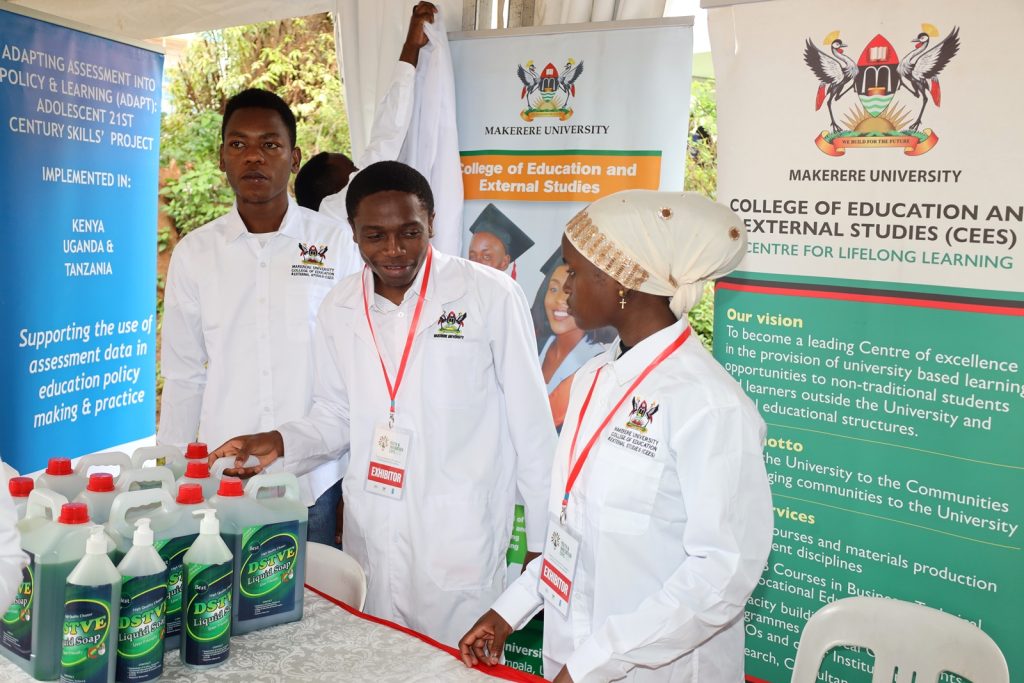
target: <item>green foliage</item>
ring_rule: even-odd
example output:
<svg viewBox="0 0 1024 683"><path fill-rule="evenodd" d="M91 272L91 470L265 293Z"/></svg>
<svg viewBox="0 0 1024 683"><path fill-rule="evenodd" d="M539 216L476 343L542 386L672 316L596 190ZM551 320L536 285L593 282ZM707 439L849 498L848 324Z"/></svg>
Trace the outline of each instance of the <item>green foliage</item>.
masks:
<svg viewBox="0 0 1024 683"><path fill-rule="evenodd" d="M698 192L712 199L717 197L717 113L713 81L693 80L691 88L691 108L689 126L689 144L686 165L685 190ZM689 313L690 324L708 350L712 349L714 310L714 283L706 283L701 301ZM702 129L706 135L697 134L698 129Z"/></svg>
<svg viewBox="0 0 1024 683"><path fill-rule="evenodd" d="M714 283L709 282L704 285L704 291L700 301L689 313L689 321L694 331L708 350L712 350L713 336L714 306Z"/></svg>
<svg viewBox="0 0 1024 683"><path fill-rule="evenodd" d="M181 177L167 179L162 193L167 201L166 210L181 236L226 212L234 197L218 165L222 109L231 95L253 86L276 92L292 107L298 122L297 144L306 159L322 150L350 154L349 130L336 59L333 24L328 14L206 32L194 39L168 77L172 111L164 117L161 142L161 160L163 167L177 166Z"/></svg>
<svg viewBox="0 0 1024 683"><path fill-rule="evenodd" d="M687 152L685 190L698 192L712 199L717 197L717 111L713 81L693 80L691 87L690 117L688 134L689 142Z"/></svg>

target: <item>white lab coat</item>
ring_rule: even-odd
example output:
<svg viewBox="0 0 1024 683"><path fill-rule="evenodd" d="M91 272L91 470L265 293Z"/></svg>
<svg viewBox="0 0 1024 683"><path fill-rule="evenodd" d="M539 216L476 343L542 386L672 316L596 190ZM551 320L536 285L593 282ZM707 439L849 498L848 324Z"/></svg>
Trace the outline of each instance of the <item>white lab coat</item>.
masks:
<svg viewBox="0 0 1024 683"><path fill-rule="evenodd" d="M613 680L736 683L743 680L744 644L742 613L768 556L773 523L770 494L762 453L765 425L750 400L694 336L652 372L621 406L593 448L571 492L567 513L568 525L582 538L567 619L553 609L544 610L544 642L545 676L552 679L565 663L576 683ZM569 470L568 456L582 404L598 369L603 367L579 436L578 454L615 403L653 359L686 328L684 320L645 339L617 361L617 344L585 365L575 376L569 405L553 467L549 512L558 515ZM493 606L514 628L521 628L543 604L537 590L540 561L536 560ZM643 431L627 426L634 410L632 399L659 406Z"/></svg>
<svg viewBox="0 0 1024 683"><path fill-rule="evenodd" d="M394 382L425 268L419 274L399 307L374 294L370 273L349 277L333 290L319 310L315 347L316 378L313 408L307 418L281 426L287 467L295 471L317 466L350 447L351 460L344 481L344 548L363 566L368 578L367 613L398 622L453 646L501 592L505 582L505 556L513 526L513 509L517 485L525 500L527 531L531 550L539 550L545 527L546 505L556 438L536 353L536 342L526 300L518 284L495 270L435 251L431 278L404 379L397 394L397 427L414 431L403 500L393 500L364 491L374 428L387 420L390 399L364 310L361 288L364 279L372 298L371 317L389 375ZM438 329L441 314L466 314L460 336L446 336Z"/></svg>
<svg viewBox="0 0 1024 683"><path fill-rule="evenodd" d="M332 221L289 200L288 209L278 231L264 235L250 235L236 209L186 235L174 250L166 282L162 336L161 372L165 378L157 443L183 448L197 438L214 448L236 435L269 430L286 421L304 416L311 406L313 372L313 333L316 311L332 286L362 265L354 262L351 233L340 230ZM331 461L299 480L304 503L309 505L341 477L341 462ZM327 248L321 263L306 264L299 246Z"/></svg>

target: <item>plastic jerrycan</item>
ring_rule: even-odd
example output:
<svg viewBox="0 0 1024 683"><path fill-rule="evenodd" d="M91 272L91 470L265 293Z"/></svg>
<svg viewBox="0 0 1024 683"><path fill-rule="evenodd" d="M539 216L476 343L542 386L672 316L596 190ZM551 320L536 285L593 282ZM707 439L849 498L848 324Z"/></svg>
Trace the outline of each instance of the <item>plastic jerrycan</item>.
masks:
<svg viewBox="0 0 1024 683"><path fill-rule="evenodd" d="M16 510L18 520L23 519L25 516L29 496L34 488L35 483L33 479L29 477L24 477L16 476L8 479L7 486Z"/></svg>
<svg viewBox="0 0 1024 683"><path fill-rule="evenodd" d="M233 632L245 633L275 625L300 620L303 612L308 511L300 500L298 482L294 474L285 472L258 475L250 479L245 486L245 497L256 504L246 518L231 521L234 532L232 551L237 553L235 585L238 599L233 604ZM267 490L281 490L284 494L278 497L261 498L260 493ZM225 515L233 517L232 513L226 510Z"/></svg>
<svg viewBox="0 0 1024 683"><path fill-rule="evenodd" d="M32 610L35 605L34 597L35 587L34 583L35 569L33 562L34 556L29 556L29 565L22 569L22 578L13 601L6 609L0 622L0 652L31 675L35 675L35 663L32 653ZM25 517L16 524L22 539L35 535L41 527L55 522L59 515L62 505L68 501L61 495L47 489L37 489L28 495Z"/></svg>
<svg viewBox="0 0 1024 683"><path fill-rule="evenodd" d="M81 502L87 505L91 522L98 524L107 524L111 507L115 497L120 493L115 489L113 475L107 472L90 473L86 489L75 498L74 502Z"/></svg>
<svg viewBox="0 0 1024 683"><path fill-rule="evenodd" d="M114 683L122 581L121 576L107 554L110 541L102 525L91 525L85 554L68 576L64 594L60 680L70 682L98 682Z"/></svg>
<svg viewBox="0 0 1024 683"><path fill-rule="evenodd" d="M145 489L162 488L172 495L176 489L175 477L171 469L166 466L155 466L138 469L133 469L122 473L117 479L115 486L119 493Z"/></svg>
<svg viewBox="0 0 1024 683"><path fill-rule="evenodd" d="M26 609L30 633L21 632L19 641L13 643L5 639L5 654L35 678L41 680L56 680L60 674L65 593L68 576L85 554L87 540L91 529L86 506L81 503L63 503L55 521L45 519L40 523L37 517L46 515L59 500L40 498L55 495L51 492L36 490L30 497L26 518L19 523L23 549L29 556L30 604ZM113 542L106 538L108 552L113 550ZM24 584L19 589L19 594L26 592ZM16 656L11 656L11 651L19 650Z"/></svg>
<svg viewBox="0 0 1024 683"><path fill-rule="evenodd" d="M178 479L177 484L180 486L184 484L197 484L202 487L203 497L206 501L211 498L216 494L218 485L218 480L211 475L208 462L204 460L192 460L188 462L184 476Z"/></svg>
<svg viewBox="0 0 1024 683"><path fill-rule="evenodd" d="M183 604L183 624L180 657L183 664L195 668L210 668L223 663L229 658L230 648L232 605L232 554L221 537L215 510L207 508L193 511L195 515L202 515L199 535L184 557L185 585Z"/></svg>
<svg viewBox="0 0 1024 683"><path fill-rule="evenodd" d="M133 469L132 462L127 454L119 451L109 451L86 455L79 458L75 465L75 472L83 477L87 479L91 472L92 468L97 467L111 468L116 467L118 471L116 473L110 472L117 476L129 470Z"/></svg>
<svg viewBox="0 0 1024 683"><path fill-rule="evenodd" d="M87 482L84 476L76 473L73 469L69 458L55 457L48 460L46 470L36 478L35 487L48 489L60 494L69 500L74 500L85 488Z"/></svg>
<svg viewBox="0 0 1024 683"><path fill-rule="evenodd" d="M147 463L154 462L156 466L168 467L174 475L175 479L183 475L185 470L185 460L180 450L173 446L152 446L136 448L131 457L133 468L137 470L143 469Z"/></svg>
<svg viewBox="0 0 1024 683"><path fill-rule="evenodd" d="M127 683L142 683L159 678L163 672L164 642L168 570L167 566L154 547L154 537L149 518L144 517L136 520L132 547L117 567L122 579L121 604L115 681Z"/></svg>
<svg viewBox="0 0 1024 683"><path fill-rule="evenodd" d="M182 559L198 533L199 520L192 518L191 511L203 506L202 490L196 485L187 485L180 488L177 501L163 488L127 492L118 496L112 506L108 529L123 557L131 547L135 521L143 516L150 518L154 537L154 546L168 568L165 650L172 650L177 647L180 641L182 585ZM132 510L146 510L140 515L132 515Z"/></svg>

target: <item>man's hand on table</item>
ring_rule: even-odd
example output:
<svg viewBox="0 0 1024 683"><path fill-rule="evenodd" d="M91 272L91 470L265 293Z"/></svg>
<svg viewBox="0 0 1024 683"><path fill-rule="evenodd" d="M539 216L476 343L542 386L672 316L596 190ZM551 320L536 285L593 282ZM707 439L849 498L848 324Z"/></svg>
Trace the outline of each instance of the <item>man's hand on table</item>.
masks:
<svg viewBox="0 0 1024 683"><path fill-rule="evenodd" d="M488 610L476 623L459 642L459 647L462 659L466 666L471 668L482 662L490 666L498 664L501 658L506 640L513 630L509 624L494 610Z"/></svg>
<svg viewBox="0 0 1024 683"><path fill-rule="evenodd" d="M227 441L212 452L209 457L211 470L217 459L228 457L234 458L233 467L229 467L224 470L224 474L245 478L251 477L262 472L276 460L284 455L283 436L277 431L239 436ZM260 462L256 465L247 467L246 463L250 457L254 457Z"/></svg>

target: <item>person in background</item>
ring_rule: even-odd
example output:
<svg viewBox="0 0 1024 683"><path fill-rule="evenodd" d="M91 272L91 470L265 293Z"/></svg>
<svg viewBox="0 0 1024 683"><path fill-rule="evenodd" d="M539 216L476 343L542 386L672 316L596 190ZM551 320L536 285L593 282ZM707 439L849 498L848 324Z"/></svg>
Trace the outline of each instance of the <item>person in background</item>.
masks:
<svg viewBox="0 0 1024 683"><path fill-rule="evenodd" d="M506 273L511 263L512 267L511 277L516 280L516 267L514 262L534 245L534 241L493 204L489 203L478 216L470 227L470 232L474 235L470 243L467 259Z"/></svg>
<svg viewBox="0 0 1024 683"><path fill-rule="evenodd" d="M568 272L569 311L583 330L609 325L618 330L619 342L578 371L553 466L549 511L551 518L544 551L460 640L460 651L467 666L498 661L508 635L544 608L544 674L558 683L611 680L734 683L744 678L744 607L759 578L770 549L773 523L770 492L762 454L766 425L742 389L702 346L687 323L686 312L700 300L704 282L730 273L745 254L746 234L742 220L732 211L697 194L633 190L599 199L569 222L561 243Z"/></svg>
<svg viewBox="0 0 1024 683"><path fill-rule="evenodd" d="M296 202L301 206L317 212L324 198L342 191L348 183L351 176L358 170L349 157L342 153L320 152L312 157L301 167L296 176L294 186Z"/></svg>
<svg viewBox="0 0 1024 683"><path fill-rule="evenodd" d="M275 431L233 438L211 454L211 463L222 457L235 458L233 471L242 476L256 474L282 457L288 468L299 473L339 460L339 453L350 452L345 480L343 546L366 571L368 590L364 610L453 646L480 612L501 593L506 579L505 554L512 531L514 494L523 494L530 550L539 551L546 519L545 506L556 436L546 403L525 296L516 282L494 270L432 250L433 196L426 179L412 168L397 162L378 162L359 172L349 184L347 199L355 240L367 265L363 272L346 279L325 299L318 314L314 358L317 371L312 406L306 417L282 424ZM244 467L248 456L258 457L259 465Z"/></svg>
<svg viewBox="0 0 1024 683"><path fill-rule="evenodd" d="M602 352L615 335L609 338L607 329L586 331L580 329L568 311L568 293L565 287L569 268L563 261L560 246L540 269L544 276L531 310L537 331L545 333L543 338L538 334L538 342L542 344L539 355L555 427L560 429L564 420L574 374L586 361Z"/></svg>
<svg viewBox="0 0 1024 683"><path fill-rule="evenodd" d="M28 565L28 558L20 547L20 535L17 529L17 513L8 488L8 480L6 476L0 476L0 609L4 609L12 603L23 577L23 569Z"/></svg>

